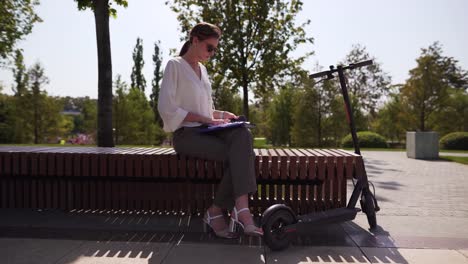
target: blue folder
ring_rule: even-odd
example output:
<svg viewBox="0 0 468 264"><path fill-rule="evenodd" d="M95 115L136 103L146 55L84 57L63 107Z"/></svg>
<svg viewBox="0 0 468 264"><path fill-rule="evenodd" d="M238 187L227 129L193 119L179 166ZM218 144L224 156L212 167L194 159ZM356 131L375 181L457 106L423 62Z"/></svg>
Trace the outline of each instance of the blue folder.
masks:
<svg viewBox="0 0 468 264"><path fill-rule="evenodd" d="M218 131L228 129L239 127L244 127L251 128L256 126L252 124L249 123L251 122L241 121L235 121L237 122L232 122L218 125L214 125L203 128L198 131L201 133L206 133Z"/></svg>

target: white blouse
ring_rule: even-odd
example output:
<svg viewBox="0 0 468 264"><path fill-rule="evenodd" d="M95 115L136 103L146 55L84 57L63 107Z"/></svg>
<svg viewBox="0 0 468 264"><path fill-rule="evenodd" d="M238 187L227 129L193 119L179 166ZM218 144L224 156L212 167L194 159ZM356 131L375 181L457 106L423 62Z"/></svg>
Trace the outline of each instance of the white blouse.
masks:
<svg viewBox="0 0 468 264"><path fill-rule="evenodd" d="M181 57L175 57L169 60L165 68L159 93L158 104L158 110L164 124L163 129L167 132L172 132L183 126L192 127L202 125L198 122L184 122L186 115L190 112L210 118L213 116L214 107L211 94L212 93L210 80L208 79L206 67L199 63L201 70L201 80L186 60Z"/></svg>

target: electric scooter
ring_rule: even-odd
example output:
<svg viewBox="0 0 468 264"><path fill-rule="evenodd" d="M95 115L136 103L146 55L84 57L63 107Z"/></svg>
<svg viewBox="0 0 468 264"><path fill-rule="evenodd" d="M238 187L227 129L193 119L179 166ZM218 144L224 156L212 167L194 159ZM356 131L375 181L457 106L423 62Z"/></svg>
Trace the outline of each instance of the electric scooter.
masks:
<svg viewBox="0 0 468 264"><path fill-rule="evenodd" d="M264 233L263 238L266 245L272 250L281 250L288 247L293 234L299 232L308 226L312 226L349 221L353 220L361 209L367 216L368 221L371 230L377 228L376 212L380 211L375 195L370 191L368 179L365 169L363 159L358 159L358 171L363 175L353 175L353 179L358 179L354 185L354 189L346 207L342 208L333 209L321 212L316 212L304 215L296 215L292 209L286 205L282 204L276 204L271 206L265 210L262 216L261 222ZM347 121L350 127L355 153L361 155L358 138L357 135L345 78L344 71L366 66L371 65L373 60L368 60L346 66L340 65L336 67L330 65L329 70L309 75L310 79L326 76L325 81L334 78L333 74L337 72L339 79L347 116ZM360 209L355 207L360 196Z"/></svg>

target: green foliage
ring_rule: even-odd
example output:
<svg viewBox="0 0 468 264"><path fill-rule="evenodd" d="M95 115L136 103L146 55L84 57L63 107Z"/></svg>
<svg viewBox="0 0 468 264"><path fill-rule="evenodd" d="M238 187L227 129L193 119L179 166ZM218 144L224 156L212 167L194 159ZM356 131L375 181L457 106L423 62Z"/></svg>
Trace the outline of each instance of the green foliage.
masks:
<svg viewBox="0 0 468 264"><path fill-rule="evenodd" d="M137 42L133 52L133 56L134 65L132 69L131 78L131 87L134 88L141 90L143 92L145 91L146 83L145 77L144 76L142 72L144 66L143 51L143 43L142 39L138 38L137 37Z"/></svg>
<svg viewBox="0 0 468 264"><path fill-rule="evenodd" d="M43 135L45 131L44 130L48 128L47 124L43 121L43 117L44 111L47 106L46 99L47 99L46 94L41 91L42 86L48 83L49 81L44 72L44 68L38 63L36 63L30 68L29 73L29 77L31 84L31 92L32 109L33 113L32 117L32 121L34 133L34 144L42 143Z"/></svg>
<svg viewBox="0 0 468 264"><path fill-rule="evenodd" d="M429 117L428 122L429 126L442 135L455 131L468 131L468 94L465 90L450 88L448 90L448 97L446 102L446 106L435 112Z"/></svg>
<svg viewBox="0 0 468 264"><path fill-rule="evenodd" d="M293 115L293 124L291 127L291 136L292 146L299 147L316 147L320 145L321 132L320 127L321 117L321 106L323 106L320 101L321 95L316 85L311 87L307 87L298 91L294 99L294 108L290 110Z"/></svg>
<svg viewBox="0 0 468 264"><path fill-rule="evenodd" d="M195 0L174 0L169 2L172 10L177 13L177 18L180 22L183 33L182 41L187 40L187 33L198 21L206 21L217 25L222 29L223 34L217 55L206 64L208 69L212 75L212 85L215 95L215 101L221 101L216 97L224 93L216 90L227 88L236 92L241 90L243 97L243 113L249 119L249 91L259 98L267 96L280 87L294 78L302 63L312 53L306 53L297 59L290 55L301 44L313 42L312 38L306 36L304 28L310 21L297 26L295 22L296 15L302 10L302 2L297 0L287 1L278 0L266 1L241 1L219 0L215 1ZM225 106L218 103L217 107L224 108Z"/></svg>
<svg viewBox="0 0 468 264"><path fill-rule="evenodd" d="M82 110L83 122L83 132L87 134L90 134L95 135L97 131L97 102L98 101L89 99L84 102Z"/></svg>
<svg viewBox="0 0 468 264"><path fill-rule="evenodd" d="M337 147L341 145L341 140L350 130L345 110L343 98L341 94L336 94L331 102L330 107L330 111L323 122L323 146L332 147ZM368 130L367 118L358 107L355 107L357 103L357 99L350 95L350 99L352 107L352 114L354 118L356 130Z"/></svg>
<svg viewBox="0 0 468 264"><path fill-rule="evenodd" d="M14 115L12 118L14 118L14 129L13 127L15 137L13 143L29 143L33 142L34 137L33 132L33 108L31 107L32 103L32 97L31 93L28 89L24 95L14 97L13 103Z"/></svg>
<svg viewBox="0 0 468 264"><path fill-rule="evenodd" d="M15 57L14 68L12 69L15 83L13 89L15 93L16 96L20 96L26 93L26 91L28 83L28 76L27 72L26 67L24 64L24 59L21 50L16 50L15 53Z"/></svg>
<svg viewBox="0 0 468 264"><path fill-rule="evenodd" d="M350 96L354 97L357 101L353 105L356 110L370 112L374 112L378 101L380 98L388 93L390 82L391 84L391 78L385 73L383 71L380 65L375 58L371 57L364 46L360 45L353 45L352 49L343 62L344 65L355 63L371 59L373 60L373 64L369 66L357 68L346 72L346 76L348 81L348 88Z"/></svg>
<svg viewBox="0 0 468 264"><path fill-rule="evenodd" d="M457 150L468 150L468 132L455 132L447 134L440 139L440 148L444 149Z"/></svg>
<svg viewBox="0 0 468 264"><path fill-rule="evenodd" d="M263 137L268 134L269 134L269 130L267 117L268 115L267 111L265 111L262 105L258 104L252 104L249 108L250 113L250 117L249 121L254 124L255 124L255 127L250 129L253 136L254 137ZM242 100L238 95L236 99L237 110L231 112L238 114L242 113Z"/></svg>
<svg viewBox="0 0 468 264"><path fill-rule="evenodd" d="M162 71L161 67L162 63L162 53L160 50L160 41L158 41L158 42L154 44L154 53L152 59L153 59L154 69L153 75L154 75L152 82L152 92L150 95L150 105L153 110L153 112L155 117L155 121L161 128L163 125L163 123L158 111L157 107L158 97L159 99L160 84L162 77Z"/></svg>
<svg viewBox="0 0 468 264"><path fill-rule="evenodd" d="M14 109L14 98L10 96L6 95L0 93L0 143L9 143L14 141L14 130L15 116Z"/></svg>
<svg viewBox="0 0 468 264"><path fill-rule="evenodd" d="M376 132L393 141L400 142L404 140L406 131L407 123L401 100L398 92L390 93L389 100L385 104L378 112L376 118L373 123L372 126Z"/></svg>
<svg viewBox="0 0 468 264"><path fill-rule="evenodd" d="M291 145L290 129L293 125L293 107L294 87L286 86L280 90L278 94L273 100L269 107L268 112L268 122L269 132L266 136L268 141L275 145Z"/></svg>
<svg viewBox="0 0 468 264"><path fill-rule="evenodd" d="M468 89L468 81L467 72L462 69L457 65L457 61L451 57L443 56L440 43L436 42L426 49L422 49L422 53L418 59L416 68L410 70L410 77L401 90L402 100L405 107L403 110L409 118L410 125L409 130L417 130L424 131L434 129L434 124L428 123L429 119L433 115L446 107L450 100L450 89L463 90Z"/></svg>
<svg viewBox="0 0 468 264"><path fill-rule="evenodd" d="M215 107L216 109L220 109L234 113L238 115L239 115L243 114L242 107L242 98L240 97L238 92L230 90L229 88L223 87L224 88L220 88L215 91L215 96L216 100L214 100ZM253 121L254 120L250 119L249 120L253 122Z"/></svg>
<svg viewBox="0 0 468 264"><path fill-rule="evenodd" d="M33 26L36 22L42 22L41 18L35 13L34 8L39 4L39 0L2 0L0 6L0 65L4 64L8 56L14 51L16 43L27 35L31 33Z"/></svg>
<svg viewBox="0 0 468 264"><path fill-rule="evenodd" d="M120 76L117 77L114 85L116 89L116 95L114 98L113 108L114 114L113 122L115 131L116 144L135 144L139 145L144 144L161 144L160 140L164 138L158 126L154 122L154 114L146 98L144 93L140 90L133 88L128 89L126 83L122 81Z"/></svg>
<svg viewBox="0 0 468 264"><path fill-rule="evenodd" d="M113 2L121 6L126 7L128 6L128 1L126 0L115 0L112 2L113 1L105 0L100 0L103 1L108 1L109 15L115 18L116 18L117 14L117 10L114 8L113 7ZM95 9L94 2L96 1L90 0L75 0L75 2L77 2L79 11L80 10L91 9L94 11Z"/></svg>
<svg viewBox="0 0 468 264"><path fill-rule="evenodd" d="M357 134L359 145L362 148L387 148L388 146L384 137L376 133L369 131L358 131ZM348 134L347 136L343 138L342 142L342 146L345 147L353 147L353 143L351 134Z"/></svg>

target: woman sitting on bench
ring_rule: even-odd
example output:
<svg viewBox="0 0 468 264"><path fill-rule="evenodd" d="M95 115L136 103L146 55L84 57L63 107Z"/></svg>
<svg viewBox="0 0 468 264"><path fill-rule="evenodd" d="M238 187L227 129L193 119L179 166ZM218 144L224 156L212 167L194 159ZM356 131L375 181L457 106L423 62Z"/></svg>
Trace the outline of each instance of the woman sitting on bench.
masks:
<svg viewBox="0 0 468 264"><path fill-rule="evenodd" d="M173 143L175 151L182 154L203 159L223 161L225 169L212 206L208 208L203 218L205 225L210 227L218 237L229 238L234 238L238 236L234 231L236 226L242 226L245 235L262 236L264 231L255 225L248 206L248 195L257 191L254 164L253 140L249 129L245 127L232 128L209 133L200 133L200 130L209 125L223 124L239 117L227 111L215 110L213 105L211 85L205 66L199 62L207 61L217 51L218 41L221 35L221 31L217 26L207 23L199 23L190 32L190 38L183 46L178 56L170 59L165 68L158 100L158 110L165 126L162 128L167 132L173 132ZM231 210L229 227L225 220L222 209Z"/></svg>

